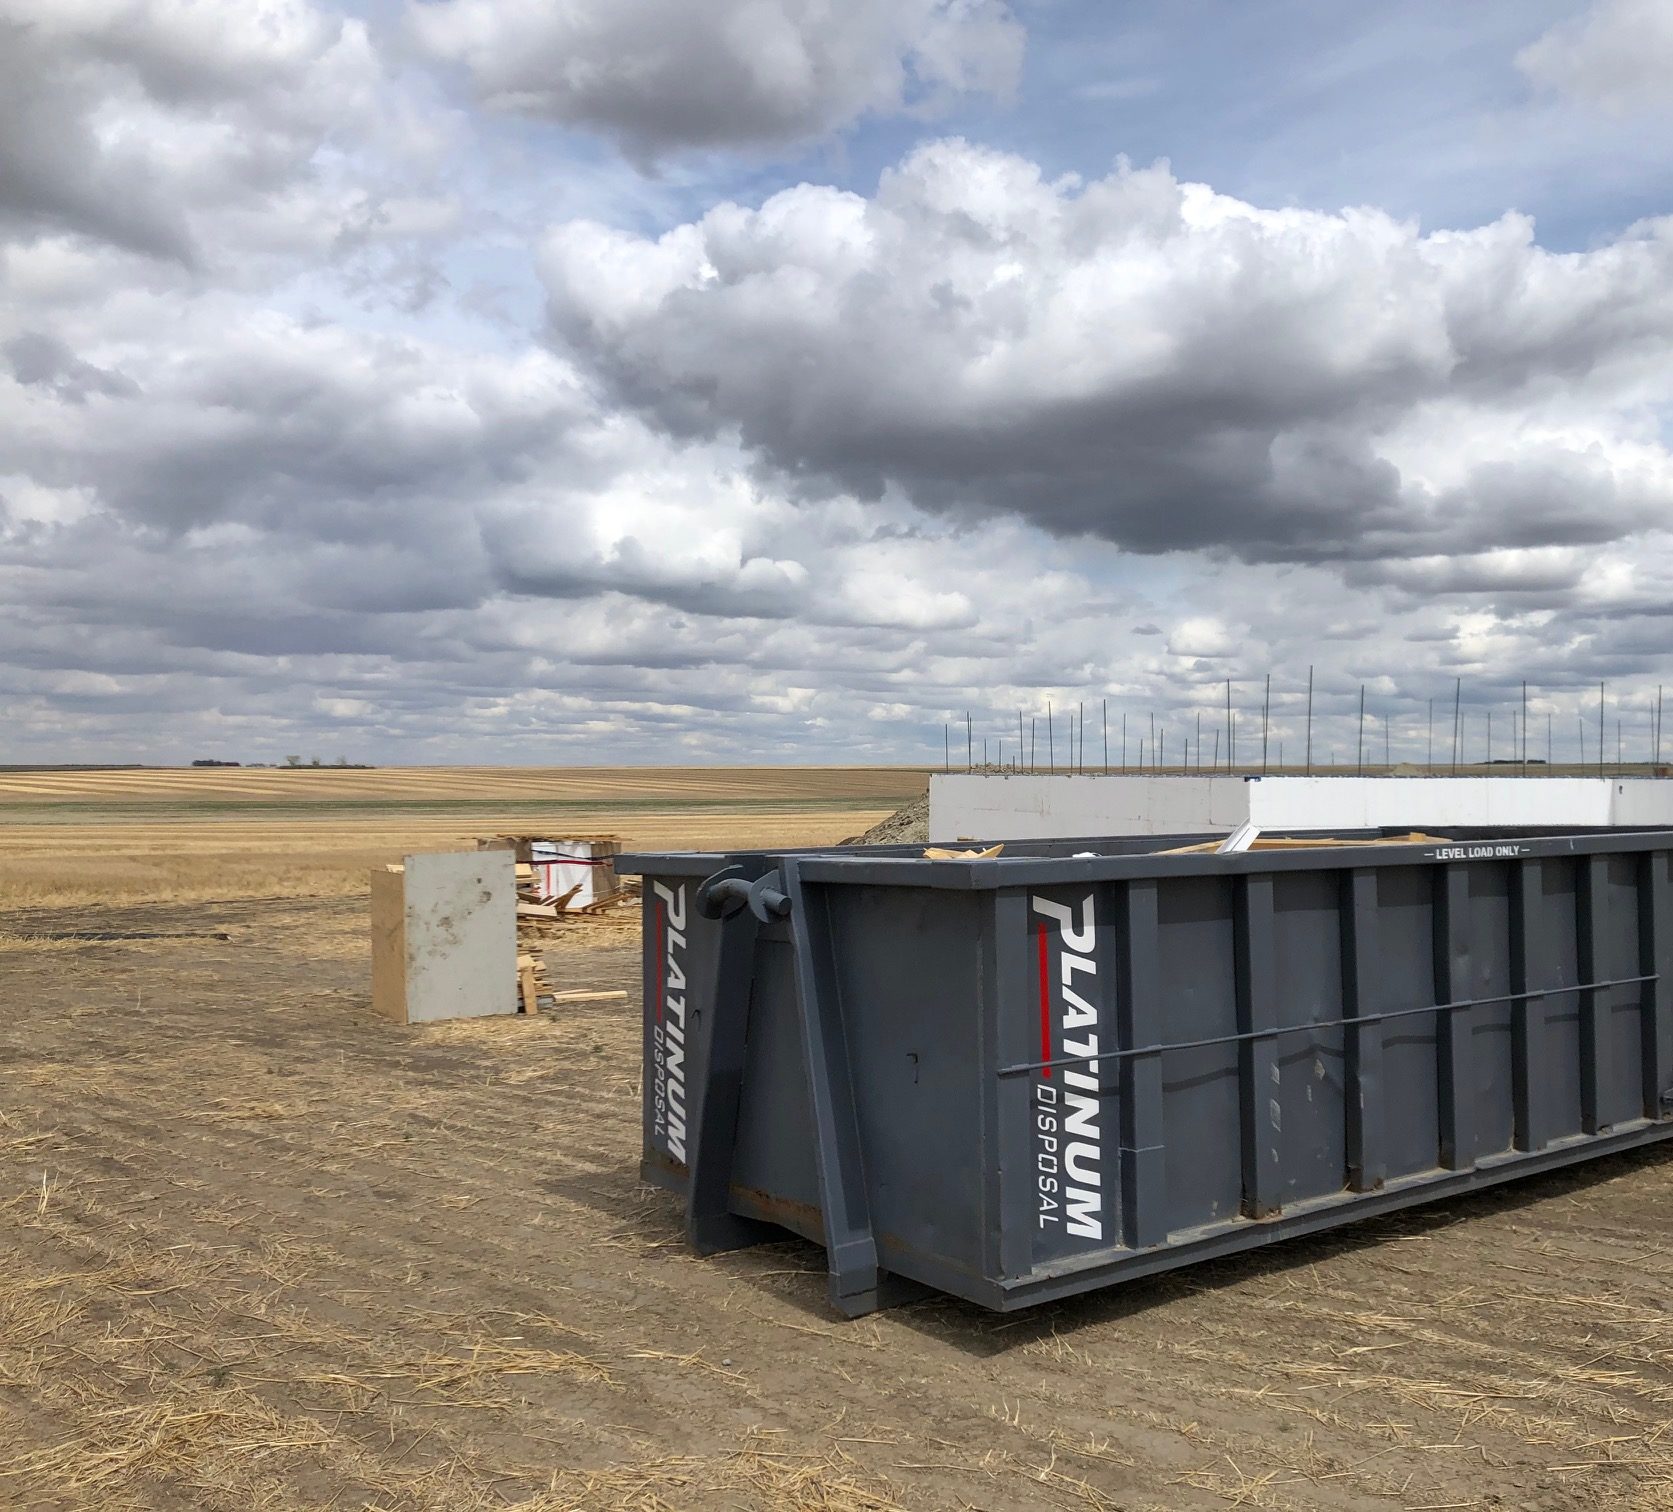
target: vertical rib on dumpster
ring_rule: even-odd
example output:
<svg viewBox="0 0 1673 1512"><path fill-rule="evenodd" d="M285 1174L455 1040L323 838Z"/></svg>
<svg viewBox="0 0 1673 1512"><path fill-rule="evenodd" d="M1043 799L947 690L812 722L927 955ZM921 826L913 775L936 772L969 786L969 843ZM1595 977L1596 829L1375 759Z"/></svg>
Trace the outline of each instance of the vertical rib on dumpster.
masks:
<svg viewBox="0 0 1673 1512"><path fill-rule="evenodd" d="M1380 1020L1363 1017L1372 1010L1374 984L1380 973L1376 915L1378 904L1376 873L1366 867L1342 872L1341 952L1343 981L1344 1015L1347 1019L1345 1117L1347 1181L1352 1191L1367 1192L1380 1189L1386 1177L1386 1159L1383 1149L1383 1027Z"/></svg>
<svg viewBox="0 0 1673 1512"><path fill-rule="evenodd" d="M1584 985L1602 980L1600 936L1604 905L1605 857L1590 855L1579 859L1576 883L1576 929L1579 981ZM1580 1080L1581 1124L1584 1134L1600 1132L1599 989L1583 986L1579 994L1579 1041L1578 1072Z"/></svg>
<svg viewBox="0 0 1673 1512"><path fill-rule="evenodd" d="M1540 1096L1540 1075L1547 1053L1547 1000L1534 989L1532 962L1542 900L1543 863L1536 859L1514 863L1510 894L1510 989L1512 993L1512 1049L1513 1148L1524 1152L1542 1149L1550 1138L1546 1100Z"/></svg>
<svg viewBox="0 0 1673 1512"><path fill-rule="evenodd" d="M1669 941L1669 917L1668 852L1652 850L1640 856L1638 878L1639 932L1639 971L1642 976L1640 1033L1642 1052L1644 1117L1654 1120L1664 1116L1664 1080L1667 1072L1661 1053L1664 1023L1669 1016L1670 984L1660 978L1659 953Z"/></svg>
<svg viewBox="0 0 1673 1512"><path fill-rule="evenodd" d="M1269 873L1240 876L1235 882L1235 985L1239 1034L1257 1036L1239 1041L1239 1105L1241 1130L1243 1209L1247 1217L1259 1219L1276 1215L1280 1211L1282 1175L1279 1120L1279 1064L1274 1033L1277 1027L1276 978L1274 958L1273 879Z"/></svg>
<svg viewBox="0 0 1673 1512"><path fill-rule="evenodd" d="M804 887L798 860L786 857L781 868L788 897L798 1014L803 1036L807 1087L814 1124L815 1154L829 1272L829 1294L833 1306L850 1318L876 1310L889 1300L880 1295L880 1275L865 1178L851 1068L836 981L827 905L821 890Z"/></svg>
<svg viewBox="0 0 1673 1512"><path fill-rule="evenodd" d="M1119 1061L1118 1094L1122 1151L1121 1194L1124 1242L1135 1249L1166 1243L1168 1236L1162 1052L1126 1055ZM1117 1048L1129 1051L1162 1043L1157 943L1159 926L1156 881L1132 881L1123 886L1119 933L1121 969L1117 981Z"/></svg>
<svg viewBox="0 0 1673 1512"><path fill-rule="evenodd" d="M982 1239L991 1274L1024 1274L1034 1264L1034 1221L1031 1209L1034 1182L1032 1082L1028 1077L1006 1077L996 1073L1008 1060L1025 1058L1032 1049L1021 1049L1012 1057L1007 1033L1020 1031L1031 1048L1030 1015L1017 1015L1021 1025L1015 1028L1006 1019L1006 1004L1027 1002L1029 991L1029 912L1026 892L1009 890L993 893L992 938L980 944L982 1002L981 1017L985 1063L993 1073L985 1079L983 1098L984 1138L998 1150L984 1185L985 1217Z"/></svg>
<svg viewBox="0 0 1673 1512"><path fill-rule="evenodd" d="M1471 1009L1447 1006L1442 1009L1437 1030L1437 1053L1440 1166L1461 1171L1473 1166L1476 1146L1470 1055ZM1453 1005L1466 995L1470 982L1468 934L1469 876L1466 864L1450 864L1436 869L1433 911L1434 988L1438 1005Z"/></svg>

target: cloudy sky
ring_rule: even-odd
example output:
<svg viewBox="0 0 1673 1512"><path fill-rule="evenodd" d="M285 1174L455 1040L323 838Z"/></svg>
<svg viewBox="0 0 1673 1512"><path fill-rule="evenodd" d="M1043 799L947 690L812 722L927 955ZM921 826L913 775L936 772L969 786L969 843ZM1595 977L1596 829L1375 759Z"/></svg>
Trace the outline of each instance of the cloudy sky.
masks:
<svg viewBox="0 0 1673 1512"><path fill-rule="evenodd" d="M0 0L0 761L332 757L388 762L940 761L945 723L973 711L978 738L1014 733L1016 712L1083 703L1180 740L1232 685L1246 740L1271 672L1277 734L1296 753L1309 664L1316 667L1320 749L1352 750L1360 683L1399 755L1422 756L1428 703L1462 683L1477 752L1490 706L1507 756L1509 709L1529 682L1538 755L1550 712L1559 757L1578 753L1578 713L1601 679L1641 756L1657 681L1673 682L1673 4L1668 0L1263 0L114 0Z"/></svg>

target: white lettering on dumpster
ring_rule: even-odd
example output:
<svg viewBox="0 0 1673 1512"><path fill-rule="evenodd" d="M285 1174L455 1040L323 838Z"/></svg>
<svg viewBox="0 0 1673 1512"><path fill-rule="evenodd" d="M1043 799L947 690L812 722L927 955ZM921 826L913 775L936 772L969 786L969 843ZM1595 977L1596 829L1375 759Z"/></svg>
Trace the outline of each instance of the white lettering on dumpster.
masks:
<svg viewBox="0 0 1673 1512"><path fill-rule="evenodd" d="M1033 1084L1037 1225L1042 1231L1061 1222L1068 1235L1102 1241L1104 1234L1102 1175L1101 1105L1098 1076L1099 1016L1095 1005L1097 976L1095 894L1089 892L1076 910L1039 895L1031 898L1033 910L1044 917L1035 925L1039 1000L1039 1067ZM1080 984L1087 996L1076 990L1077 974L1093 979Z"/></svg>
<svg viewBox="0 0 1673 1512"><path fill-rule="evenodd" d="M657 900L658 973L652 1030L653 1075L653 1130L676 1160L685 1162L686 1110L685 1054L687 977L684 966L686 911L686 885L670 888L658 880L652 884Z"/></svg>
<svg viewBox="0 0 1673 1512"><path fill-rule="evenodd" d="M1430 858L1439 861L1448 861L1493 858L1511 858L1531 853L1531 846L1505 843L1440 846L1428 854Z"/></svg>

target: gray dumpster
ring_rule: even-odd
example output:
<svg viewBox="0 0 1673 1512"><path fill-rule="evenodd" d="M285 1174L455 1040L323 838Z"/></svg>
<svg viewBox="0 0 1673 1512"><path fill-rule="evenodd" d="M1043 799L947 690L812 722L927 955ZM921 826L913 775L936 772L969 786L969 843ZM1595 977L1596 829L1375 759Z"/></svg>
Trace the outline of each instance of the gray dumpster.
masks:
<svg viewBox="0 0 1673 1512"><path fill-rule="evenodd" d="M1165 855L1203 836L1025 843L994 859L925 860L921 848L626 856L618 869L644 876L644 1175L684 1195L690 1242L709 1253L795 1232L826 1246L833 1305L857 1316L920 1283L995 1309L1013 1309L1643 1144L1673 1134L1673 832L1457 833L1420 843Z"/></svg>

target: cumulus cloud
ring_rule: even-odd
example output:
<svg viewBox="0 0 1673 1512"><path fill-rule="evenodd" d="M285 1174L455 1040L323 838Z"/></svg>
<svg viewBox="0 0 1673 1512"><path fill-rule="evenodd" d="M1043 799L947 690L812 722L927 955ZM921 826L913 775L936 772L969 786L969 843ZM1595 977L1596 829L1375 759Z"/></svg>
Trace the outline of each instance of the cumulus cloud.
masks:
<svg viewBox="0 0 1673 1512"><path fill-rule="evenodd" d="M12 460L49 485L91 485L107 508L133 522L174 534L219 524L275 525L328 537L379 532L400 521L422 528L430 501L463 497L516 483L581 408L565 365L535 351L516 361L444 350L430 343L304 325L269 311L252 316L234 303L209 300L178 310L168 344L153 344L155 324L106 328L98 347L111 370L93 395L86 378L46 385L43 355L57 360L52 373L105 374L105 367L26 335L9 343L18 386L5 396L12 421Z"/></svg>
<svg viewBox="0 0 1673 1512"><path fill-rule="evenodd" d="M923 146L885 175L873 197L802 184L752 207L727 202L655 239L585 223L557 227L542 256L553 332L624 402L676 435L738 434L766 465L814 484L873 495L890 486L949 514L1016 512L1060 534L1089 533L1141 552L1216 548L1253 561L1355 559L1611 539L1645 524L1673 504L1669 454L1643 425L1644 405L1668 400L1673 341L1673 220L1646 224L1592 252L1557 255L1540 248L1527 219L1513 214L1480 229L1426 233L1377 211L1267 210L1176 179L1165 167L1119 169L1100 181L1050 180L1025 159L951 140Z"/></svg>
<svg viewBox="0 0 1673 1512"><path fill-rule="evenodd" d="M961 93L1005 93L1015 84L1024 34L1001 0L671 0L573 0L557 6L538 0L419 0L410 13L417 38L433 55L463 63L479 96L492 107L600 130L646 159L674 150L787 144L839 130L868 115L933 111Z"/></svg>
<svg viewBox="0 0 1673 1512"><path fill-rule="evenodd" d="M363 22L331 15L305 0L255 0L229 8L181 0L5 0L0 6L0 231L75 234L190 265L201 255L197 214L256 206L301 179L322 143L371 111L379 69Z"/></svg>
<svg viewBox="0 0 1673 1512"><path fill-rule="evenodd" d="M1620 115L1648 109L1662 114L1673 113L1673 9L1661 0L1598 0L1579 17L1554 27L1517 55L1517 64L1530 79L1561 94Z"/></svg>
<svg viewBox="0 0 1673 1512"><path fill-rule="evenodd" d="M688 753L775 749L784 729L819 729L848 747L871 740L857 712L900 682L919 700L936 698L950 648L971 668L1011 654L988 616L1023 612L1026 585L991 586L996 571L1017 561L1022 538L964 538L898 502L879 508L840 498L809 506L756 483L735 444L676 442L598 403L566 362L537 347L497 353L295 320L232 294L117 299L58 313L58 334L0 331L0 408L12 440L0 500L0 694L35 741L150 738L283 743L287 726L328 727L385 753L459 752L488 737L550 756L655 728L674 731Z"/></svg>

